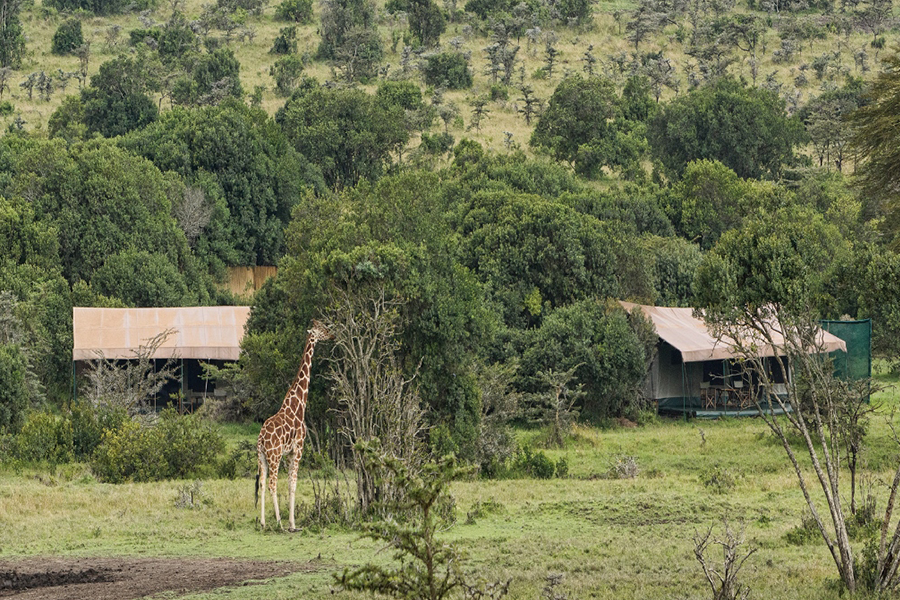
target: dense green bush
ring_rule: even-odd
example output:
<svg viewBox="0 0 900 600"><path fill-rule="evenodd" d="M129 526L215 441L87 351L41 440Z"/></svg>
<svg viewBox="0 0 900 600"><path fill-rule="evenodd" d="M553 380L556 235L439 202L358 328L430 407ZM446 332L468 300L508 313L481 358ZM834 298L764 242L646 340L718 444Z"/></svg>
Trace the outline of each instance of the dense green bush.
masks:
<svg viewBox="0 0 900 600"><path fill-rule="evenodd" d="M34 412L29 414L16 439L15 446L15 454L22 460L36 462L65 463L72 459L74 455L73 427L70 421L48 412Z"/></svg>
<svg viewBox="0 0 900 600"><path fill-rule="evenodd" d="M513 471L523 473L535 478L542 479L549 479L553 477L556 470L556 466L550 458L542 451L535 452L530 447L525 446L521 453L517 454L513 461L512 467ZM567 464L564 468L567 474Z"/></svg>
<svg viewBox="0 0 900 600"><path fill-rule="evenodd" d="M159 421L155 426L144 426L133 421L125 421L118 429L105 431L100 444L96 449L90 462L92 470L102 480L111 483L153 481L175 478L185 478L211 468L224 446L221 436L206 423L194 416L181 416L170 409L161 413Z"/></svg>
<svg viewBox="0 0 900 600"><path fill-rule="evenodd" d="M473 80L467 59L463 54L455 52L445 52L428 56L424 65L423 75L427 85L444 86L450 89L466 89L472 86Z"/></svg>
<svg viewBox="0 0 900 600"><path fill-rule="evenodd" d="M43 5L62 11L74 11L81 10L98 15L118 14L131 7L135 11L145 10L154 7L157 1L153 0L48 0Z"/></svg>
<svg viewBox="0 0 900 600"><path fill-rule="evenodd" d="M53 36L51 53L61 55L70 53L84 43L81 22L77 19L68 19L59 26Z"/></svg>
<svg viewBox="0 0 900 600"><path fill-rule="evenodd" d="M275 79L276 85L276 93L282 96L290 96L296 89L301 77L304 67L302 60L295 54L289 54L276 60L270 68L269 74Z"/></svg>
<svg viewBox="0 0 900 600"><path fill-rule="evenodd" d="M312 0L285 0L275 7L275 16L276 20L287 21L303 24L307 24L311 22L313 18L313 4Z"/></svg>
<svg viewBox="0 0 900 600"><path fill-rule="evenodd" d="M68 418L71 422L73 433L73 449L75 458L81 460L88 460L102 441L104 431L119 429L129 418L124 408L108 407L96 408L85 402L75 402L70 406Z"/></svg>
<svg viewBox="0 0 900 600"><path fill-rule="evenodd" d="M614 417L635 412L635 406L656 339L643 339L639 331L620 308L594 300L585 300L556 310L547 317L541 327L531 333L527 348L523 352L520 373L524 389L536 392L539 388L539 373L551 369L560 373L576 367L574 384L582 384L584 392L582 414L594 418Z"/></svg>
<svg viewBox="0 0 900 600"><path fill-rule="evenodd" d="M122 483L128 481L144 482L165 479L168 471L163 451L163 440L155 428L145 427L134 421L126 421L117 429L104 432L101 443L94 452L90 462L93 472L100 480L111 483Z"/></svg>
<svg viewBox="0 0 900 600"><path fill-rule="evenodd" d="M17 431L22 422L29 403L27 380L27 360L19 346L12 344L1 344L0 349L0 431L4 430Z"/></svg>
<svg viewBox="0 0 900 600"><path fill-rule="evenodd" d="M272 47L269 52L273 54L278 54L283 55L292 54L297 51L297 29L294 25L280 29L279 34L275 39Z"/></svg>

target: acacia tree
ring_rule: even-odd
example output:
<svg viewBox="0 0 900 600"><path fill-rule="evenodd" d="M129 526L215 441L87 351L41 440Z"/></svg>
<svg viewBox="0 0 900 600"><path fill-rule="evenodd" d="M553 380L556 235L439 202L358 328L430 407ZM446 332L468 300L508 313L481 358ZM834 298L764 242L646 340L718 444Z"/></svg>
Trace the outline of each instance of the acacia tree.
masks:
<svg viewBox="0 0 900 600"><path fill-rule="evenodd" d="M711 328L731 347L759 389L754 396L760 416L783 447L794 470L808 508L835 563L841 581L851 593L861 587L861 581L877 593L896 589L900 581L900 523L890 528L900 483L900 466L894 474L876 548L866 573L861 573L854 559L847 524L846 500L841 495L841 463L848 457L848 432L858 447L859 431L848 431L847 409L866 402L867 387L838 379L826 354L825 340L817 321L817 305L830 274L834 255L841 253L842 242L835 236L834 228L813 215L782 212L747 223L743 229L727 233L699 267L695 284L698 304ZM809 457L814 475L809 479L799 454L790 441L795 435L802 439L804 454ZM817 485L822 494L813 493Z"/></svg>

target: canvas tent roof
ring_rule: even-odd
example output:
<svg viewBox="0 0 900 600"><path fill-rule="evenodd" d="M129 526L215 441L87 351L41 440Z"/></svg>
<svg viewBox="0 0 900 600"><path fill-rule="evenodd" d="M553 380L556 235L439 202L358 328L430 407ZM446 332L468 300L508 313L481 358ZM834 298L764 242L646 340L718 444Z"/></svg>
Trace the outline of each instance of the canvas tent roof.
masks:
<svg viewBox="0 0 900 600"><path fill-rule="evenodd" d="M171 328L173 332L157 350L152 358L165 359L174 357L211 360L237 360L240 352L240 344L251 307L238 306L212 307L148 308L73 308L73 360L95 360L101 355L108 359L133 359L137 349L155 336Z"/></svg>
<svg viewBox="0 0 900 600"><path fill-rule="evenodd" d="M680 351L684 362L697 362L729 359L737 357L727 340L719 340L710 332L705 322L693 316L693 308L660 307L636 304L623 301L619 303L629 312L638 307L654 324L659 337ZM824 350L828 352L839 350L846 350L845 342L822 329L821 333ZM760 352L760 356L775 356L775 350L770 347L765 347ZM772 333L776 347L780 346L779 341L783 344L783 339L778 333Z"/></svg>

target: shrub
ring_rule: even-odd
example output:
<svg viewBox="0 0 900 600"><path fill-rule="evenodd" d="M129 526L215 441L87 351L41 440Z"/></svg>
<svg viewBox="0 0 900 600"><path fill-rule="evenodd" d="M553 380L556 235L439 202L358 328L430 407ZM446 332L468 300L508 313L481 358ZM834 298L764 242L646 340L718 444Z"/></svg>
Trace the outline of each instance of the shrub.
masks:
<svg viewBox="0 0 900 600"><path fill-rule="evenodd" d="M735 474L726 468L716 465L701 474L700 479L701 483L706 487L711 489L714 493L723 494L732 491L736 485L737 481Z"/></svg>
<svg viewBox="0 0 900 600"><path fill-rule="evenodd" d="M94 408L91 404L84 402L77 402L70 407L69 418L73 432L73 450L75 459L88 459L102 440L103 432L107 430L116 430L129 418L125 409L112 407Z"/></svg>
<svg viewBox="0 0 900 600"><path fill-rule="evenodd" d="M0 101L0 116L7 116L13 114L14 110L14 105L9 101Z"/></svg>
<svg viewBox="0 0 900 600"><path fill-rule="evenodd" d="M296 53L297 49L297 32L295 26L289 26L284 28L280 29L279 34L275 39L272 47L269 52L275 54L280 54L284 55Z"/></svg>
<svg viewBox="0 0 900 600"><path fill-rule="evenodd" d="M275 8L275 20L288 21L303 24L307 24L311 22L313 18L313 5L312 0L285 0Z"/></svg>
<svg viewBox="0 0 900 600"><path fill-rule="evenodd" d="M217 472L220 477L231 479L250 477L256 473L257 465L257 449L255 444L247 440L242 440L227 456L220 461L217 468Z"/></svg>
<svg viewBox="0 0 900 600"><path fill-rule="evenodd" d="M129 31L129 44L132 46L137 46L146 42L147 39L152 39L157 45L162 35L162 30L158 27L153 27L155 28L143 29L137 28Z"/></svg>
<svg viewBox="0 0 900 600"><path fill-rule="evenodd" d="M814 543L821 541L821 533L815 519L807 508L802 515L800 524L785 533L785 540L790 544L799 546Z"/></svg>
<svg viewBox="0 0 900 600"><path fill-rule="evenodd" d="M68 462L73 458L73 432L71 423L67 420L48 412L35 412L29 414L15 442L15 453L22 460L38 462L46 461L54 464Z"/></svg>
<svg viewBox="0 0 900 600"><path fill-rule="evenodd" d="M617 455L612 458L609 468L607 472L607 477L611 479L633 479L637 477L639 472L638 462L636 457L629 455Z"/></svg>
<svg viewBox="0 0 900 600"><path fill-rule="evenodd" d="M208 425L194 416L179 416L172 408L161 412L158 424L152 427L144 427L133 421L127 421L115 430L106 430L92 457L91 466L97 477L103 481L114 483L129 481L154 481L172 478L185 478L210 467L224 447L222 437Z"/></svg>
<svg viewBox="0 0 900 600"><path fill-rule="evenodd" d="M80 10L89 12L98 15L107 15L120 13L127 8L139 11L151 8L155 5L155 0L137 0L133 1L117 0L48 0L44 5L60 11L76 11Z"/></svg>
<svg viewBox="0 0 900 600"><path fill-rule="evenodd" d="M166 463L163 454L163 442L157 429L145 427L134 421L126 421L118 429L105 431L100 444L93 454L90 465L95 475L102 481L112 483L122 483L128 481L144 482L164 479L166 475Z"/></svg>
<svg viewBox="0 0 900 600"><path fill-rule="evenodd" d="M523 472L533 477L540 479L549 479L553 477L555 472L555 466L552 460L542 451L533 452L527 445L520 454L516 456L513 467L515 471Z"/></svg>
<svg viewBox="0 0 900 600"><path fill-rule="evenodd" d="M421 143L425 152L429 154L440 155L448 153L452 148L454 141L453 135L446 133L439 133L431 135L423 131L421 138Z"/></svg>
<svg viewBox="0 0 900 600"><path fill-rule="evenodd" d="M278 59L270 69L270 75L275 79L276 85L276 93L282 96L290 96L297 87L304 68L302 60L294 54L289 54Z"/></svg>
<svg viewBox="0 0 900 600"><path fill-rule="evenodd" d="M508 89L505 85L495 84L490 87L490 97L492 101L507 101L509 98L509 94Z"/></svg>
<svg viewBox="0 0 900 600"><path fill-rule="evenodd" d="M472 86L473 80L466 57L460 53L450 52L434 54L427 58L423 71L425 80L428 85L439 86L444 86L450 89L465 89Z"/></svg>
<svg viewBox="0 0 900 600"><path fill-rule="evenodd" d="M58 55L69 54L84 43L81 22L77 19L68 19L61 24L57 29L52 39L52 53Z"/></svg>
<svg viewBox="0 0 900 600"><path fill-rule="evenodd" d="M185 478L214 463L219 453L224 450L224 441L218 433L210 424L192 415L179 415L172 409L167 409L161 413L159 422L156 427L164 444L164 455L168 469L166 478Z"/></svg>

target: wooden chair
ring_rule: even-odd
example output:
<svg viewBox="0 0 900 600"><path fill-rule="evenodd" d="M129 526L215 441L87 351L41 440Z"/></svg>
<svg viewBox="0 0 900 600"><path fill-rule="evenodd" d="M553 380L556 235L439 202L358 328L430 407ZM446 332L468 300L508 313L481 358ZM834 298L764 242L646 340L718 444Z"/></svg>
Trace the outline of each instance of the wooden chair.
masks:
<svg viewBox="0 0 900 600"><path fill-rule="evenodd" d="M714 388L710 388L708 383L701 383L700 390L701 400L705 409L715 409L717 401L717 390Z"/></svg>

